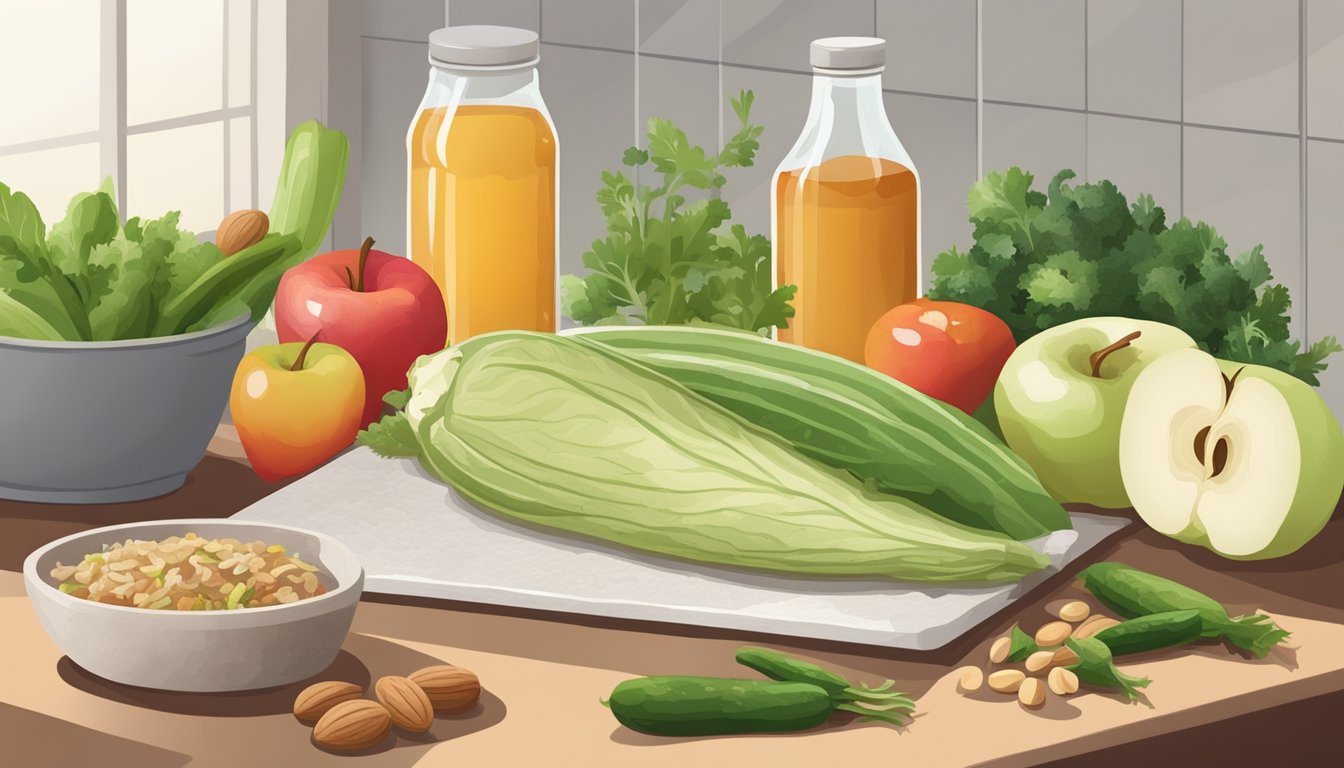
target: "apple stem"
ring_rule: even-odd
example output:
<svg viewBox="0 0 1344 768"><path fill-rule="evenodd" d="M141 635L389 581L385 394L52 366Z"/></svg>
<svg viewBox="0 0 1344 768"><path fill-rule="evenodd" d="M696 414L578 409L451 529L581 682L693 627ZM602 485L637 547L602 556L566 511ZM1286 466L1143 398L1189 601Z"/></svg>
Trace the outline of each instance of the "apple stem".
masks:
<svg viewBox="0 0 1344 768"><path fill-rule="evenodd" d="M314 333L312 337L304 344L294 362L289 369L291 371L298 371L302 370L308 353L311 348L317 340L320 331Z"/></svg>
<svg viewBox="0 0 1344 768"><path fill-rule="evenodd" d="M1129 346L1133 341L1141 336L1141 331L1135 331L1126 335L1120 339L1106 347L1091 354L1089 360L1091 367L1091 376L1095 378L1101 378L1100 372L1100 368L1105 359L1112 353Z"/></svg>
<svg viewBox="0 0 1344 768"><path fill-rule="evenodd" d="M356 281L353 273L348 266L344 267L347 278L347 282L351 290L355 290Z"/></svg>
<svg viewBox="0 0 1344 768"><path fill-rule="evenodd" d="M361 245L358 263L358 270L357 281L352 287L357 292L363 292L365 281L365 271L369 253L375 242L371 236L367 236Z"/></svg>

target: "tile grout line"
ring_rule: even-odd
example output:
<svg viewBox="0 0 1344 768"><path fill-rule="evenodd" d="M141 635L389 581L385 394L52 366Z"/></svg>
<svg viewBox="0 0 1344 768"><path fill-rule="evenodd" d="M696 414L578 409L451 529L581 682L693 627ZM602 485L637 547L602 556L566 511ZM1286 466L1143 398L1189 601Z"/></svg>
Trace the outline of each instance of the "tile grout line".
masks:
<svg viewBox="0 0 1344 768"><path fill-rule="evenodd" d="M1090 104L1089 92L1090 86L1090 29L1089 12L1091 0L1084 0L1083 7L1083 28L1082 32L1084 48L1084 64L1083 68L1084 84L1084 112L1089 114ZM1089 164L1090 156L1090 120L1085 114L1084 121L1083 179L1090 182Z"/></svg>
<svg viewBox="0 0 1344 768"><path fill-rule="evenodd" d="M1296 139L1300 136L1297 132L1290 132L1241 128L1201 123L1188 123L1173 119L1100 111L1089 111L1078 108L994 99L983 99L984 103L992 105L1013 107L1078 114L1086 114L1124 119L1159 124L1178 125L1209 130ZM1323 138L1319 140L1344 143L1344 139L1329 139ZM935 94L915 94L935 97Z"/></svg>
<svg viewBox="0 0 1344 768"><path fill-rule="evenodd" d="M719 0L717 7L717 24L716 69L717 85L716 104L717 114L718 142L717 151L722 152L724 144L724 103L726 95L724 91L723 38L723 0Z"/></svg>
<svg viewBox="0 0 1344 768"><path fill-rule="evenodd" d="M810 78L812 73L804 71L770 66L707 60L699 58L670 54L641 51L638 55L643 58L664 60L738 69L794 75ZM977 100L973 97L902 89L882 88L883 92L971 103ZM548 46L570 49L619 54L633 55L633 51L615 48L572 43L546 42ZM1009 102L990 102L1018 106L1038 106L1023 103ZM371 38L396 42L410 42L385 38ZM1039 107L1046 109L1068 109L1055 107ZM1134 119L1150 119L1135 116Z"/></svg>
<svg viewBox="0 0 1344 768"><path fill-rule="evenodd" d="M634 107L633 122L634 133L632 146L641 147L640 115L641 95L640 61L641 57L640 48L640 8L642 4L636 0L633 32L634 40Z"/></svg>
<svg viewBox="0 0 1344 768"><path fill-rule="evenodd" d="M1180 7L1179 36L1179 49L1180 71L1178 75L1179 113L1179 122L1178 177L1178 194L1179 216L1183 218L1185 214L1185 184L1184 173L1186 129L1185 124L1184 79L1185 57L1185 0L1181 0Z"/></svg>
<svg viewBox="0 0 1344 768"><path fill-rule="evenodd" d="M127 148L127 82L127 0L116 0L116 59L115 94L117 119L115 160L116 164L116 184L119 206L119 213L124 222L129 207L127 171L128 167Z"/></svg>
<svg viewBox="0 0 1344 768"><path fill-rule="evenodd" d="M259 0L251 0L249 14L249 132L250 150L249 154L250 192L251 205L255 207L259 205L259 159L257 150L259 139L258 72Z"/></svg>
<svg viewBox="0 0 1344 768"><path fill-rule="evenodd" d="M1306 0L1298 0L1299 14L1299 174L1300 278L1301 296L1301 338L1304 346L1310 344L1308 300L1310 257L1308 242L1308 101L1307 97L1308 77L1307 20L1308 9Z"/></svg>
<svg viewBox="0 0 1344 768"><path fill-rule="evenodd" d="M223 210L220 215L225 217L232 209L231 119L222 120L222 180ZM226 1L222 4L222 27L221 31L222 65L221 90L221 106L229 107L229 92L230 38L229 31L230 3Z"/></svg>
<svg viewBox="0 0 1344 768"><path fill-rule="evenodd" d="M983 35L982 20L983 0L976 0L975 11L975 88L976 124L975 128L976 144L977 179L984 177L984 110L983 75Z"/></svg>

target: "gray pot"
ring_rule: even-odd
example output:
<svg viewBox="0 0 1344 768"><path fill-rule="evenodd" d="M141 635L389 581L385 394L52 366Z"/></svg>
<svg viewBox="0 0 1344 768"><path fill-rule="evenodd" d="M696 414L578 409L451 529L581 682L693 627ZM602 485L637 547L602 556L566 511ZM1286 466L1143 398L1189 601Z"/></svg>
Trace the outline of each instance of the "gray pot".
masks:
<svg viewBox="0 0 1344 768"><path fill-rule="evenodd" d="M244 353L245 339L254 323L248 315L204 331L165 337L107 342L45 341L0 337L0 499L58 503L104 503L144 499L175 491L202 457L226 406L233 374Z"/></svg>

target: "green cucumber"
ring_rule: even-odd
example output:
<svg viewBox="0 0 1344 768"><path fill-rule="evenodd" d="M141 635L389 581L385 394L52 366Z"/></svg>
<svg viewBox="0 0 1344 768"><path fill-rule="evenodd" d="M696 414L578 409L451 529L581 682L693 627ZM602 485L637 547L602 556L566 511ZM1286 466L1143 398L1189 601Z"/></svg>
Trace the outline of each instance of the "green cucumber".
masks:
<svg viewBox="0 0 1344 768"><path fill-rule="evenodd" d="M1187 645L1199 639L1201 635L1201 621L1197 610L1184 610L1159 613L1131 619L1098 632L1094 637L1102 642L1117 656Z"/></svg>
<svg viewBox="0 0 1344 768"><path fill-rule="evenodd" d="M657 676L629 680L619 683L605 702L619 722L633 730L662 736L695 736L796 731L818 726L827 720L836 708L829 694L820 687L805 683L681 676Z"/></svg>
<svg viewBox="0 0 1344 768"><path fill-rule="evenodd" d="M838 695L850 687L850 683L844 678L817 665L763 648L751 647L742 647L736 653L736 662L762 673L773 680L810 683L822 688L833 696Z"/></svg>
<svg viewBox="0 0 1344 768"><path fill-rule="evenodd" d="M266 235L261 241L215 263L182 292L164 305L155 327L155 335L168 335L182 332L203 318L222 300L273 264L299 251L302 244L296 235L271 233Z"/></svg>
<svg viewBox="0 0 1344 768"><path fill-rule="evenodd" d="M835 701L865 704L884 711L903 710L906 715L914 710L914 702L904 694L893 690L894 681L888 680L882 685L875 688L855 686L847 679L815 664L768 649L756 647L742 647L736 653L736 662L762 673L773 680L812 684L824 689Z"/></svg>
<svg viewBox="0 0 1344 768"><path fill-rule="evenodd" d="M881 491L901 496L955 522L1025 540L1072 527L1065 510L1049 496L1028 466L970 416L930 398L885 375L844 359L748 334L694 327L590 328L572 337L616 351L674 380L741 417L776 434L813 459L847 471Z"/></svg>
<svg viewBox="0 0 1344 768"><path fill-rule="evenodd" d="M1165 578L1147 573L1118 562L1101 562L1088 567L1079 574L1085 588L1113 611L1128 619L1171 611L1192 610L1198 612L1201 624L1200 636L1207 639L1220 638L1259 657L1264 657L1270 649L1282 643L1291 634L1281 629L1265 614L1231 617L1223 606L1214 599L1195 590Z"/></svg>

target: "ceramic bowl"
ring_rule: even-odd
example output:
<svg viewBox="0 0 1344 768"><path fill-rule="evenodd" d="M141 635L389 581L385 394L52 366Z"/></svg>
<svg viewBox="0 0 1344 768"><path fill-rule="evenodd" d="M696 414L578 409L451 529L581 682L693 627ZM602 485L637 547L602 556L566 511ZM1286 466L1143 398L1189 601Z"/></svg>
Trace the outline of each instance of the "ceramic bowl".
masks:
<svg viewBox="0 0 1344 768"><path fill-rule="evenodd" d="M185 519L115 525L78 533L47 544L27 556L23 570L26 592L41 624L54 643L77 665L100 677L122 684L172 691L214 692L258 689L288 684L315 675L334 661L351 624L364 583L364 571L349 548L323 533L276 525L231 520ZM66 565L78 563L88 554L102 551L103 546L128 539L159 540L189 532L208 539L227 538L281 545L319 568L319 575L327 589L324 594L281 605L213 611L152 610L94 602L62 593L49 574L58 561Z"/></svg>

